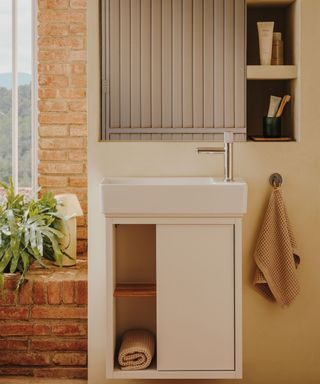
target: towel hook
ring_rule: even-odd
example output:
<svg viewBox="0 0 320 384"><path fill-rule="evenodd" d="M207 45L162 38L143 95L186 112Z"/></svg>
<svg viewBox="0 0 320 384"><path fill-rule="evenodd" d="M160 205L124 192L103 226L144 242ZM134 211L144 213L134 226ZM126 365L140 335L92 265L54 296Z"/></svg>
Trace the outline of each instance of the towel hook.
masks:
<svg viewBox="0 0 320 384"><path fill-rule="evenodd" d="M275 188L277 188L281 186L283 181L283 180L282 176L278 173L274 173L270 176L269 180L270 184Z"/></svg>

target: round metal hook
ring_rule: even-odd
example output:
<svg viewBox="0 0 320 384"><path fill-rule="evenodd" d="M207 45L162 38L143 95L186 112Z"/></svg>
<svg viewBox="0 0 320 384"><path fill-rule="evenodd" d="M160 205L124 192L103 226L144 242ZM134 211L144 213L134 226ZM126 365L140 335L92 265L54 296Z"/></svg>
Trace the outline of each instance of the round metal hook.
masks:
<svg viewBox="0 0 320 384"><path fill-rule="evenodd" d="M283 181L283 180L282 176L278 173L274 173L270 176L269 180L270 184L275 188L277 188L281 186Z"/></svg>

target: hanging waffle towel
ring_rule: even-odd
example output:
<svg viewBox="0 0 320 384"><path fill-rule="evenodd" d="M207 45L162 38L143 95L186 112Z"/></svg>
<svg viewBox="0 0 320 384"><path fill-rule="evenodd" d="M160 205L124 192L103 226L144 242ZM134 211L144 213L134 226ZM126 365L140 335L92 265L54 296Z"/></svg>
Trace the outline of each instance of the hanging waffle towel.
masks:
<svg viewBox="0 0 320 384"><path fill-rule="evenodd" d="M288 306L295 298L298 294L300 289L296 273L296 269L300 261L300 257L290 224L280 188L274 188L270 198L268 206L258 238L254 255L254 258L257 266L254 281L254 285L258 292L270 300L275 301L282 306Z"/></svg>
<svg viewBox="0 0 320 384"><path fill-rule="evenodd" d="M150 364L152 360L154 354L155 348L155 339L154 335L150 332L145 330L128 330L123 336L122 342L120 348L118 357L118 361L122 370L141 370L147 368Z"/></svg>

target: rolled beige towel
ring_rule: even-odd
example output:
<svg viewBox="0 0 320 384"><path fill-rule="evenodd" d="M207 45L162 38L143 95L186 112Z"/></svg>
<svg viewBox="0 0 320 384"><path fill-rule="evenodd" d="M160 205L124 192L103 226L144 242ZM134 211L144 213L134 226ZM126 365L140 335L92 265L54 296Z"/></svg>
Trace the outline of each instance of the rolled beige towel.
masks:
<svg viewBox="0 0 320 384"><path fill-rule="evenodd" d="M118 360L121 370L141 370L147 368L150 364L152 360L154 354L155 348L155 339L154 335L150 332L145 330L128 330L123 336L118 356Z"/></svg>

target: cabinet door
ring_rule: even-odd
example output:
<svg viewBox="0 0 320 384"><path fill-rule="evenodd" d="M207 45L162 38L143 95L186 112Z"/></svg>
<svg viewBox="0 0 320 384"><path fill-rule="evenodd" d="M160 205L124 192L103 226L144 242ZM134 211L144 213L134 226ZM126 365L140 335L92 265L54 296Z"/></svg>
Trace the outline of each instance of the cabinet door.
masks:
<svg viewBox="0 0 320 384"><path fill-rule="evenodd" d="M234 225L157 225L157 366L159 370L235 370L235 326L234 257Z"/></svg>
<svg viewBox="0 0 320 384"><path fill-rule="evenodd" d="M102 80L101 92L102 106L102 127L101 138L105 140L128 140L221 141L221 134L223 130L233 131L237 139L246 140L245 102L246 98L246 79L245 14L246 4L245 0L102 0L102 52L101 56Z"/></svg>

